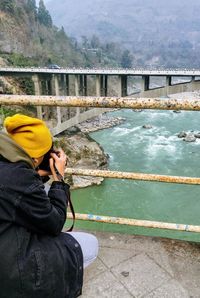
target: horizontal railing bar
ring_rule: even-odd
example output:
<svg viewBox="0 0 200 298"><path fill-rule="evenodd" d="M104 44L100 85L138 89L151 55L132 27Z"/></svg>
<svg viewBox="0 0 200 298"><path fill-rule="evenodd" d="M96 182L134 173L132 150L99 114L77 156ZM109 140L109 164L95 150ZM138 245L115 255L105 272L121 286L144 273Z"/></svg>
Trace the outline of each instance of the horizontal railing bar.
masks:
<svg viewBox="0 0 200 298"><path fill-rule="evenodd" d="M102 170L78 169L72 168L66 168L65 172L66 174L84 176L90 176L108 178L127 179L136 180L151 181L162 182L171 183L186 184L199 185L200 183L200 178L196 177L191 177L173 176L163 175L149 174L143 173L123 172L114 171Z"/></svg>
<svg viewBox="0 0 200 298"><path fill-rule="evenodd" d="M184 224L170 223L153 221L145 220L134 219L117 217L113 217L97 215L89 214L84 214L76 213L76 219L79 220L91 221L107 223L112 224L126 225L133 226L148 228L154 228L171 230L192 232L199 233L200 233L200 226ZM72 219L73 217L71 213L67 213L67 218Z"/></svg>
<svg viewBox="0 0 200 298"><path fill-rule="evenodd" d="M41 96L19 95L0 95L0 105L20 105L49 106L72 107L89 107L120 108L143 109L149 109L172 110L187 110L200 111L200 99L171 99L149 98L142 98L120 97L92 97L58 96Z"/></svg>

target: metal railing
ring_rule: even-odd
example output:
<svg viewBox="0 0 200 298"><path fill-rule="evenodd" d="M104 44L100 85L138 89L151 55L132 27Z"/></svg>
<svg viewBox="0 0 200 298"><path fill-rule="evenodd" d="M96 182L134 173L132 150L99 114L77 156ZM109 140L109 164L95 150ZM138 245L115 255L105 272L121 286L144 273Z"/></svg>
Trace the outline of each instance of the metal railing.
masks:
<svg viewBox="0 0 200 298"><path fill-rule="evenodd" d="M19 105L50 106L73 107L93 107L116 108L147 109L174 110L181 110L200 111L200 99L191 100L189 99L170 99L148 98L135 98L95 97L71 97L67 96L63 97L53 96L39 96L17 95L0 95L0 105ZM65 173L73 175L90 176L95 176L107 178L128 179L134 180L153 181L169 183L187 184L196 185L200 184L200 177L192 177L172 176L151 174L111 171L99 170L79 169L67 168ZM200 233L200 226L184 224L170 223L153 221L124 218L90 214L82 214L76 213L76 219L83 220L92 221L116 224L150 228L166 229L171 230L183 231ZM67 213L68 218L72 217L70 213Z"/></svg>

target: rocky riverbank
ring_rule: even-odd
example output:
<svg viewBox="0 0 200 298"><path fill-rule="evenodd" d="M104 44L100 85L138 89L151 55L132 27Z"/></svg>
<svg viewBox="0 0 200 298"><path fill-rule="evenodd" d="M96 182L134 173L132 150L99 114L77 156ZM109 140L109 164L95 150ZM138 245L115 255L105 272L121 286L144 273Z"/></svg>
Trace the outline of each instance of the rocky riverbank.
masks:
<svg viewBox="0 0 200 298"><path fill-rule="evenodd" d="M104 151L102 147L88 135L88 133L118 125L124 122L126 118L118 117L111 117L106 114L100 116L89 120L77 125L77 128L73 128L67 131L62 135L55 139L56 145L62 147L66 153L69 159L68 163L68 167L87 169L99 169L104 170L108 168L108 163L109 157ZM100 177L80 176L73 175L69 176L66 176L66 181L70 184L72 189L81 188L93 185L97 185L101 184L104 179Z"/></svg>
<svg viewBox="0 0 200 298"><path fill-rule="evenodd" d="M88 120L76 126L84 133L88 133L108 128L119 125L119 124L123 123L126 119L122 117L114 117L110 116L106 113L99 116Z"/></svg>

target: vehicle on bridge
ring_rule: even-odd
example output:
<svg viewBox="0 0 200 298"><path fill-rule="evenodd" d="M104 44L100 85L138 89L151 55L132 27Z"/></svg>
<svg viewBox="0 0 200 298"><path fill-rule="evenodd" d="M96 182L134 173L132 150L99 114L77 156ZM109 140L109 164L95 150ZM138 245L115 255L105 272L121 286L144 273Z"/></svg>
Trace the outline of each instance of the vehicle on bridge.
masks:
<svg viewBox="0 0 200 298"><path fill-rule="evenodd" d="M48 65L48 68L53 69L61 69L61 67L59 65L55 64L52 64Z"/></svg>

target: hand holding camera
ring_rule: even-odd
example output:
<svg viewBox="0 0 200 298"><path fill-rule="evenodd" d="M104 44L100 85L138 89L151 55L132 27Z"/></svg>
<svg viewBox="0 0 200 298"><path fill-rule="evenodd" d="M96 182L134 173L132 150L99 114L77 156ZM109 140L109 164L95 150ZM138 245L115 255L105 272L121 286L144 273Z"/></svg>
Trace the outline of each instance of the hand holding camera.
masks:
<svg viewBox="0 0 200 298"><path fill-rule="evenodd" d="M52 151L50 154L49 164L50 166L51 172L55 181L59 181L58 174L60 174L64 179L65 165L66 167L67 157L66 155L62 149L58 149L60 150Z"/></svg>
<svg viewBox="0 0 200 298"><path fill-rule="evenodd" d="M54 180L57 181L62 180L64 176L64 172L66 164L67 158L67 157L63 150L61 149L55 149L52 147L45 155L41 164L40 164L38 172L40 176L46 176L53 175Z"/></svg>

